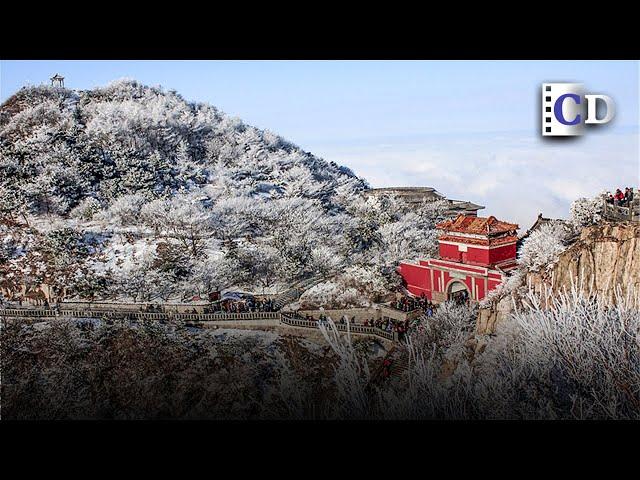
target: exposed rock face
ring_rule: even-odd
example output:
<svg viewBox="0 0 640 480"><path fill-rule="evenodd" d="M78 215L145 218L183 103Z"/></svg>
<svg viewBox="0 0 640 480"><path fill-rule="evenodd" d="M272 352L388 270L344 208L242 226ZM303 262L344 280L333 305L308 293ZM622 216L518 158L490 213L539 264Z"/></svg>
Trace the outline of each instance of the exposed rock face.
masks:
<svg viewBox="0 0 640 480"><path fill-rule="evenodd" d="M482 308L479 310L476 325L476 333L482 335L495 333L497 325L502 321L507 318L509 314L513 312L514 308L514 298L510 295L508 295L498 301L493 303L488 308Z"/></svg>
<svg viewBox="0 0 640 480"><path fill-rule="evenodd" d="M556 263L548 271L538 272L530 272L526 275L525 286L549 300L559 293L571 290L573 283L586 295L594 295L610 304L615 304L617 300L616 291L623 296L633 292L638 300L640 296L640 224L625 222L604 222L598 225L584 228L581 233L579 239L560 255ZM487 307L479 310L476 328L476 333L481 334L495 333L497 325L504 321L514 309L514 304L520 304L516 293L505 297Z"/></svg>
<svg viewBox="0 0 640 480"><path fill-rule="evenodd" d="M578 240L562 253L549 273L544 275L531 273L527 276L527 283L537 291L551 290L552 294L570 290L573 282L586 294L593 294L612 304L616 302L616 289L625 296L630 291L636 293L640 292L640 224L627 222L613 223L608 222L583 229Z"/></svg>

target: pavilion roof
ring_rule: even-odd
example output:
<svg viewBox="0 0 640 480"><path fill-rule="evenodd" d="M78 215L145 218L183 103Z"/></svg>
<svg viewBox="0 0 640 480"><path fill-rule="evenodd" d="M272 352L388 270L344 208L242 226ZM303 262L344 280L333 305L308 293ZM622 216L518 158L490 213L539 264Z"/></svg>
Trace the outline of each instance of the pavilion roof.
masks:
<svg viewBox="0 0 640 480"><path fill-rule="evenodd" d="M468 216L460 213L455 219L442 222L436 225L436 228L450 232L491 235L512 232L518 229L518 225L502 221L497 219L493 216L485 217Z"/></svg>

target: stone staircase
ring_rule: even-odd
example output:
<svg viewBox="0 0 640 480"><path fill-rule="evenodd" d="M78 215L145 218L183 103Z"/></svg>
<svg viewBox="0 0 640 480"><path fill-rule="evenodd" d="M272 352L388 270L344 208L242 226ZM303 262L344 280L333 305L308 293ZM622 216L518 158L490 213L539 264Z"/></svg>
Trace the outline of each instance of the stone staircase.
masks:
<svg viewBox="0 0 640 480"><path fill-rule="evenodd" d="M273 303L275 310L280 310L285 306L298 300L305 291L322 282L324 277L318 275L299 282L286 291L274 298Z"/></svg>
<svg viewBox="0 0 640 480"><path fill-rule="evenodd" d="M392 362L390 376L400 377L408 370L409 364L409 358L407 354L402 354L395 358Z"/></svg>
<svg viewBox="0 0 640 480"><path fill-rule="evenodd" d="M371 377L368 387L369 388L380 385L387 380L394 377L397 378L401 377L408 369L409 365L409 355L405 348L394 345L387 353L380 363L380 364ZM391 361L390 370L390 375L387 377L384 376L384 361L388 359Z"/></svg>

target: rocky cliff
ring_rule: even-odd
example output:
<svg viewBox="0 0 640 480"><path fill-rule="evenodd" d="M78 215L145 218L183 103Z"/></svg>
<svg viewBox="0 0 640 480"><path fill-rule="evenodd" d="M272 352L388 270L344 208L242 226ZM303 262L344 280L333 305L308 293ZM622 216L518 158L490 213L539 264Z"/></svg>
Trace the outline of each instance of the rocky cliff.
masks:
<svg viewBox="0 0 640 480"><path fill-rule="evenodd" d="M571 290L574 284L584 295L593 295L610 304L615 304L620 296L632 295L637 301L640 296L640 224L625 222L603 222L599 224L584 228L576 241L560 255L552 267L541 272L528 272L525 278L524 286L550 300L559 293ZM489 306L480 310L477 323L477 333L483 334L494 333L498 324L506 318L520 301L517 293L498 300Z"/></svg>
<svg viewBox="0 0 640 480"><path fill-rule="evenodd" d="M606 222L583 229L578 240L562 253L548 274L544 275L529 273L527 277L527 283L539 291L545 287L555 293L571 289L572 283L576 284L582 293L594 295L612 304L616 303L616 290L623 295L640 292L640 224L625 222Z"/></svg>
<svg viewBox="0 0 640 480"><path fill-rule="evenodd" d="M499 324L505 320L514 309L514 302L515 296L508 295L492 303L489 306L479 309L476 324L476 334L483 335L496 333L496 329Z"/></svg>

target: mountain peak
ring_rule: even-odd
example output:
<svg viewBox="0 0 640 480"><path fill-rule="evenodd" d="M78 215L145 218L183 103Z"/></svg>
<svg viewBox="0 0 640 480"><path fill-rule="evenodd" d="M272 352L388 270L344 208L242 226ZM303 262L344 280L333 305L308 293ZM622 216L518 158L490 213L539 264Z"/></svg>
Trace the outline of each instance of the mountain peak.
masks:
<svg viewBox="0 0 640 480"><path fill-rule="evenodd" d="M26 192L40 189L43 174L48 178L53 195L61 200L55 212L65 215L85 198L92 197L107 206L122 195L140 193L150 198L202 187L211 183L232 185L244 195L262 195L267 183L273 186L267 190L274 196L285 195L289 186L307 181L307 188L294 187L298 196L321 199L326 208L332 208L332 198L338 186L348 182L356 192L368 186L347 168L323 160L268 131L258 129L226 115L209 104L187 102L176 92L142 84L135 80L124 78L98 88L80 91L48 86L23 87L0 106L0 146L3 159L21 158L22 198L32 213L42 213L40 202Z"/></svg>

